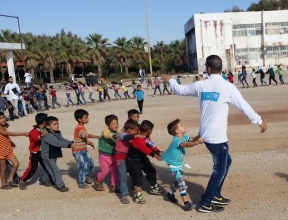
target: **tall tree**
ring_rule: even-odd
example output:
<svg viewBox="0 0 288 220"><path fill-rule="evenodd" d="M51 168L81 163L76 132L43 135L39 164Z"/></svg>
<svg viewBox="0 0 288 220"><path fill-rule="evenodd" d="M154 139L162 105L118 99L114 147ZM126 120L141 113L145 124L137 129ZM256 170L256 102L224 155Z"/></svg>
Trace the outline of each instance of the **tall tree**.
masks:
<svg viewBox="0 0 288 220"><path fill-rule="evenodd" d="M134 37L130 39L131 43L131 45L134 49L134 55L133 59L137 64L139 69L141 68L146 58L145 55L144 47L148 44L147 43L144 38L137 36Z"/></svg>
<svg viewBox="0 0 288 220"><path fill-rule="evenodd" d="M94 34L89 34L86 38L86 43L88 47L88 56L92 61L94 66L95 65L97 67L99 76L100 78L102 75L102 66L105 64L106 58L109 54L109 52L110 52L108 47L110 46L109 40L106 38L102 38L102 34L92 33Z"/></svg>
<svg viewBox="0 0 288 220"><path fill-rule="evenodd" d="M39 45L38 38L34 36L30 33L26 34L23 37L25 45L24 57L25 65L26 69L30 69L31 71L32 78L36 77L35 76L34 71L35 69L38 65L38 60L40 59L39 54Z"/></svg>
<svg viewBox="0 0 288 220"><path fill-rule="evenodd" d="M187 63L186 52L186 48L185 41L183 40L175 40L171 42L169 46L170 46L170 57L176 65L180 66L188 64Z"/></svg>
<svg viewBox="0 0 288 220"><path fill-rule="evenodd" d="M154 45L154 49L153 53L156 58L157 56L157 58L159 61L160 66L163 68L165 63L165 58L167 54L168 50L168 46L162 41L158 42L157 40L156 45Z"/></svg>

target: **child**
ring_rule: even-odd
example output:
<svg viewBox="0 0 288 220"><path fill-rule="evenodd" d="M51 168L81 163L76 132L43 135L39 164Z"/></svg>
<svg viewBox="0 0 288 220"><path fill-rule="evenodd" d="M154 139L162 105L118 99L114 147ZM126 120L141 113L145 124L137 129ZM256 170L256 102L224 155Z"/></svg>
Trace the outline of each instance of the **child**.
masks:
<svg viewBox="0 0 288 220"><path fill-rule="evenodd" d="M74 104L71 98L71 92L69 92L73 89L66 83L64 84L64 88L66 95L67 99L67 103L66 107L69 107L69 103L71 103L73 108Z"/></svg>
<svg viewBox="0 0 288 220"><path fill-rule="evenodd" d="M77 106L82 105L82 101L80 99L80 92L78 87L76 83L73 83L73 87L72 87L74 90L76 95L77 101L77 105L76 103Z"/></svg>
<svg viewBox="0 0 288 220"><path fill-rule="evenodd" d="M46 93L48 92L44 89L40 89L40 93L42 97L44 106L46 110L49 110L50 106L48 104L48 98ZM44 85L43 86L44 88Z"/></svg>
<svg viewBox="0 0 288 220"><path fill-rule="evenodd" d="M136 92L137 85L135 81L136 80L132 80L132 84L131 85L133 90L132 94L134 94L135 90Z"/></svg>
<svg viewBox="0 0 288 220"><path fill-rule="evenodd" d="M129 172L132 182L133 187L134 185L135 196L134 200L139 204L144 204L145 202L142 196L142 191L141 187L143 184L143 175L142 171L146 170L145 171L149 173L150 177L148 180L151 185L150 193L157 194L157 195L162 194L162 192L157 185L156 179L157 179L156 175L156 171L154 167L146 167L145 158L149 155L156 158L158 161L162 160L160 155L159 155L146 146L145 138L136 137L131 143L131 145L128 151L128 156ZM149 120L144 120L140 126L140 134L148 138L151 134L154 126Z"/></svg>
<svg viewBox="0 0 288 220"><path fill-rule="evenodd" d="M99 172L95 181L95 186L97 191L104 191L103 182L103 181L108 174L110 169L111 173L111 182L112 188L111 192L119 192L119 190L116 186L118 182L118 170L116 161L115 156L115 147L116 141L117 131L119 127L118 120L117 116L113 115L109 115L105 117L105 123L107 127L108 128L104 129L98 143L99 155L99 163L101 171Z"/></svg>
<svg viewBox="0 0 288 220"><path fill-rule="evenodd" d="M277 65L277 67L276 74L277 72L279 76L279 80L281 84L284 84L283 75L282 70L280 66L281 65Z"/></svg>
<svg viewBox="0 0 288 220"><path fill-rule="evenodd" d="M147 78L147 91L149 88L150 85L152 89L153 88L152 83L152 77L150 73L148 73Z"/></svg>
<svg viewBox="0 0 288 220"><path fill-rule="evenodd" d="M179 85L181 85L180 76L177 76L177 80L176 80Z"/></svg>
<svg viewBox="0 0 288 220"><path fill-rule="evenodd" d="M125 99L129 98L130 100L130 97L128 93L129 92L127 88L124 86L123 85L121 82L119 85L121 89L122 89L124 93Z"/></svg>
<svg viewBox="0 0 288 220"><path fill-rule="evenodd" d="M141 114L142 114L144 99L144 91L142 89L141 85L137 85L137 89L138 90L134 91L133 95L134 93L134 98L137 97L137 101L140 113Z"/></svg>
<svg viewBox="0 0 288 220"><path fill-rule="evenodd" d="M5 117L3 112L0 112L0 157L1 177L1 189L12 189L12 187L18 187L18 186L13 180L15 174L19 166L19 163L13 152L13 148L16 147L16 146L10 138L9 136L29 136L29 132L8 132L7 130L7 126ZM7 160L11 162L13 167L12 168L7 180L6 179L6 168Z"/></svg>
<svg viewBox="0 0 288 220"><path fill-rule="evenodd" d="M156 91L158 89L160 93L160 96L162 96L162 93L160 87L160 83L161 83L158 77L155 77L154 82L154 93L152 97L155 97Z"/></svg>
<svg viewBox="0 0 288 220"><path fill-rule="evenodd" d="M38 111L44 110L44 107L42 103L43 103L43 99L40 93L40 92L39 88L36 88L36 90L34 94L34 98L36 98L38 109Z"/></svg>
<svg viewBox="0 0 288 220"><path fill-rule="evenodd" d="M72 153L78 165L79 169L78 187L82 189L86 189L90 187L86 184L92 184L92 180L89 176L93 167L94 167L94 163L88 151L87 150L87 145L91 145L94 149L94 145L92 141L91 143L87 138L98 138L99 140L99 136L94 136L96 135L89 134L84 126L86 124L89 122L89 114L86 110L80 109L79 109L74 112L74 117L78 124L75 128L74 133L74 146L72 149Z"/></svg>
<svg viewBox="0 0 288 220"><path fill-rule="evenodd" d="M87 87L89 94L89 98L93 104L95 101L96 100L92 98L93 94L93 91L92 86L90 82L87 83Z"/></svg>
<svg viewBox="0 0 288 220"><path fill-rule="evenodd" d="M30 103L30 99L27 93L26 92L22 92L21 95L22 95L24 100L27 113L32 114L33 112L33 108Z"/></svg>
<svg viewBox="0 0 288 220"><path fill-rule="evenodd" d="M57 91L53 89L53 86L50 86L49 88L49 92L52 97L52 109L55 109L55 104L59 106L60 109L61 107L61 103L60 105L57 101L56 92Z"/></svg>
<svg viewBox="0 0 288 220"><path fill-rule="evenodd" d="M168 94L171 95L171 94L168 90L168 83L164 81L163 82L163 97L165 93L166 90Z"/></svg>
<svg viewBox="0 0 288 220"><path fill-rule="evenodd" d="M100 84L98 83L96 84L97 88L96 91L100 92L99 93L99 102L104 102L104 100L102 98L102 94L103 90Z"/></svg>
<svg viewBox="0 0 288 220"><path fill-rule="evenodd" d="M16 117L14 113L14 107L10 101L6 99L8 98L6 97L2 97L7 101L8 105L9 106L6 106L8 110L9 114L9 118L10 117L9 119L10 121L14 121L14 119L19 119L19 117Z"/></svg>
<svg viewBox="0 0 288 220"><path fill-rule="evenodd" d="M38 113L35 117L36 125L34 125L32 130L28 133L30 134L29 139L30 142L29 147L30 154L28 167L24 173L20 178L19 183L19 187L22 191L27 189L26 181L27 181L32 178L35 173L36 173L38 167L38 163L41 163L40 164L46 173L48 174L48 172L45 166L41 157L41 139L46 133L46 128L45 130L46 125L45 120L47 119L48 115L44 113ZM50 177L51 181L52 177Z"/></svg>
<svg viewBox="0 0 288 220"><path fill-rule="evenodd" d="M119 92L119 87L118 89L114 83L112 83L112 87L109 87L114 90L114 96L117 101L119 96L120 100L121 99L123 98L119 95L118 90Z"/></svg>
<svg viewBox="0 0 288 220"><path fill-rule="evenodd" d="M127 161L127 155L130 145L130 141L134 139L136 137L145 138L143 135L137 134L138 130L138 124L135 120L131 119L129 119L124 125L124 132L121 132L118 136L116 142L115 152L115 156L118 168L119 174L121 196L120 201L124 204L128 204L130 203L127 197L129 193L128 191L127 182L127 169L126 165Z"/></svg>
<svg viewBox="0 0 288 220"><path fill-rule="evenodd" d="M85 88L82 82L80 80L78 83L78 88L83 101L83 104L86 105L87 101L86 103L85 94Z"/></svg>
<svg viewBox="0 0 288 220"><path fill-rule="evenodd" d="M257 87L256 78L255 69L252 69L251 75L253 79L252 84L253 82L254 87Z"/></svg>
<svg viewBox="0 0 288 220"><path fill-rule="evenodd" d="M8 103L6 99L3 97L2 98L2 94L0 91L0 112L3 112L3 114L5 110L8 106Z"/></svg>
<svg viewBox="0 0 288 220"><path fill-rule="evenodd" d="M69 191L69 188L65 186L61 176L59 168L57 165L57 158L62 158L62 153L61 148L70 148L74 146L74 142L63 138L62 134L59 130L59 119L53 116L50 116L45 120L47 133L41 140L41 157L46 168L50 176L46 173L39 179L40 183L44 185L51 185L50 175L58 191L63 192Z"/></svg>
<svg viewBox="0 0 288 220"><path fill-rule="evenodd" d="M186 127L181 123L179 119L176 119L168 124L167 128L170 135L174 136L173 140L168 148L162 155L162 159L167 163L171 173L175 179L171 185L170 190L167 194L166 198L172 203L176 203L179 201L175 198L174 194L177 188L179 188L180 194L182 199L184 203L184 210L187 211L193 209L194 204L188 201L186 189L187 189L183 176L183 169L185 152L185 148L194 146L203 143L203 139L198 136L194 138L190 138L189 136L185 135L186 131Z"/></svg>

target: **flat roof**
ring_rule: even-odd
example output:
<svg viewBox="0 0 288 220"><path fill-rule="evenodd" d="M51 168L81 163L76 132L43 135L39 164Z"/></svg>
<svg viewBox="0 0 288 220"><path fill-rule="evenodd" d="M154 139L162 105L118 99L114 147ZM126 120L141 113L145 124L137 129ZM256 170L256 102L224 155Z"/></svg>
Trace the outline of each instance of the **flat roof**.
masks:
<svg viewBox="0 0 288 220"><path fill-rule="evenodd" d="M21 50L21 43L10 43L0 42L0 52L7 51L14 51ZM23 42L22 47L23 45L23 49L25 49L25 45Z"/></svg>

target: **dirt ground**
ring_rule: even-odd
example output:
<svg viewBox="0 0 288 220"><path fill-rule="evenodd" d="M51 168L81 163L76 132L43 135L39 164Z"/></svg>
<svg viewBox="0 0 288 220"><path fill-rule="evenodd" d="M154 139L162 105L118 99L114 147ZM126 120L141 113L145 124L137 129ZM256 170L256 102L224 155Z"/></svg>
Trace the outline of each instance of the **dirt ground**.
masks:
<svg viewBox="0 0 288 220"><path fill-rule="evenodd" d="M0 213L1 219L111 219L188 219L192 218L202 220L215 219L254 219L269 220L274 219L281 220L288 219L288 164L287 159L288 151L287 146L288 134L287 130L288 124L288 85L243 89L237 85L245 98L267 123L268 129L266 133L260 135L260 128L252 124L233 107L230 108L228 130L230 150L233 160L231 168L222 191L223 196L231 199L232 203L221 213L215 214L202 214L194 210L187 212L183 211L181 199L177 191L176 195L180 204L173 204L164 200L164 196L157 196L148 194L149 184L145 182L143 194L147 204L139 205L132 202L133 191L130 192L130 205L121 205L117 195L108 192L110 184L109 177L105 182L105 192L96 192L93 187L86 190L77 188L77 165L69 149L62 149L64 155L58 162L65 184L70 188L69 192L61 193L53 188L49 188L39 185L38 180L43 171L40 166L35 176L30 180L27 191L22 191L18 188L6 191L0 189L1 204ZM187 134L192 136L198 134L199 116L199 107L197 98L170 95L152 97L152 90L145 90L144 114L140 118L150 120L156 125L151 138L163 151L167 148L172 138L167 132L166 127L171 120L180 118L187 127ZM192 166L191 170L185 169L185 179L188 186L188 195L193 202L198 204L207 184L212 171L212 161L211 157L204 144L188 150L185 161ZM132 100L114 101L102 103L88 104L82 107L90 113L90 121L87 128L90 133L99 134L105 126L104 117L109 114L117 114L121 128L127 118L127 111L132 108L137 108L136 101ZM60 118L60 128L65 138L73 139L73 132L76 122L73 117L73 113L78 107L63 108L48 111L50 115ZM21 176L28 164L28 138L22 137L13 138L17 146L15 153L21 163L18 172ZM167 193L172 178L165 163L151 159L155 166L160 184ZM34 114L27 117L10 123L10 131L29 131L34 123ZM96 165L91 174L93 178L99 170L97 150L89 149ZM64 105L66 103L64 91L58 91L58 101ZM192 78L182 79L182 84L188 84L192 82ZM113 91L109 90L112 98ZM98 95L95 91L94 98ZM97 140L93 142L97 145ZM253 81L249 78L249 82Z"/></svg>

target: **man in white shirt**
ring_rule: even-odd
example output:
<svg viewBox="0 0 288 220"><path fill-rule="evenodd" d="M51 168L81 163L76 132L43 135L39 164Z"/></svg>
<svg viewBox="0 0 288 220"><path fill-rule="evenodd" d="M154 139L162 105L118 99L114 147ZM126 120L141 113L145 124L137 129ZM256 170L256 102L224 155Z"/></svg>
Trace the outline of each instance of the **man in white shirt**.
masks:
<svg viewBox="0 0 288 220"><path fill-rule="evenodd" d="M28 88L32 85L31 84L32 75L28 72L24 74L26 87Z"/></svg>
<svg viewBox="0 0 288 220"><path fill-rule="evenodd" d="M8 85L7 83L4 90L4 94L9 94L9 96L8 97L14 108L14 113L16 118L20 118L18 116L18 104L19 96L21 92L18 84L17 84L13 82L13 78L10 76L8 80Z"/></svg>
<svg viewBox="0 0 288 220"><path fill-rule="evenodd" d="M267 127L260 117L243 98L239 91L234 85L223 79L221 75L222 67L222 61L220 57L216 55L211 55L206 60L206 68L210 76L207 80L199 81L193 83L189 85L179 85L171 76L165 75L162 76L163 80L170 83L170 87L175 94L183 96L193 96L198 97L201 110L200 135L204 140L206 146L212 155L214 164L213 171L205 192L202 196L201 200L199 204L198 211L203 213L224 211L223 207L216 205L227 205L232 201L221 196L221 191L222 187L232 161L229 152L227 133L227 127L229 104L233 105L249 119L251 123L259 125L262 133L266 131Z"/></svg>

